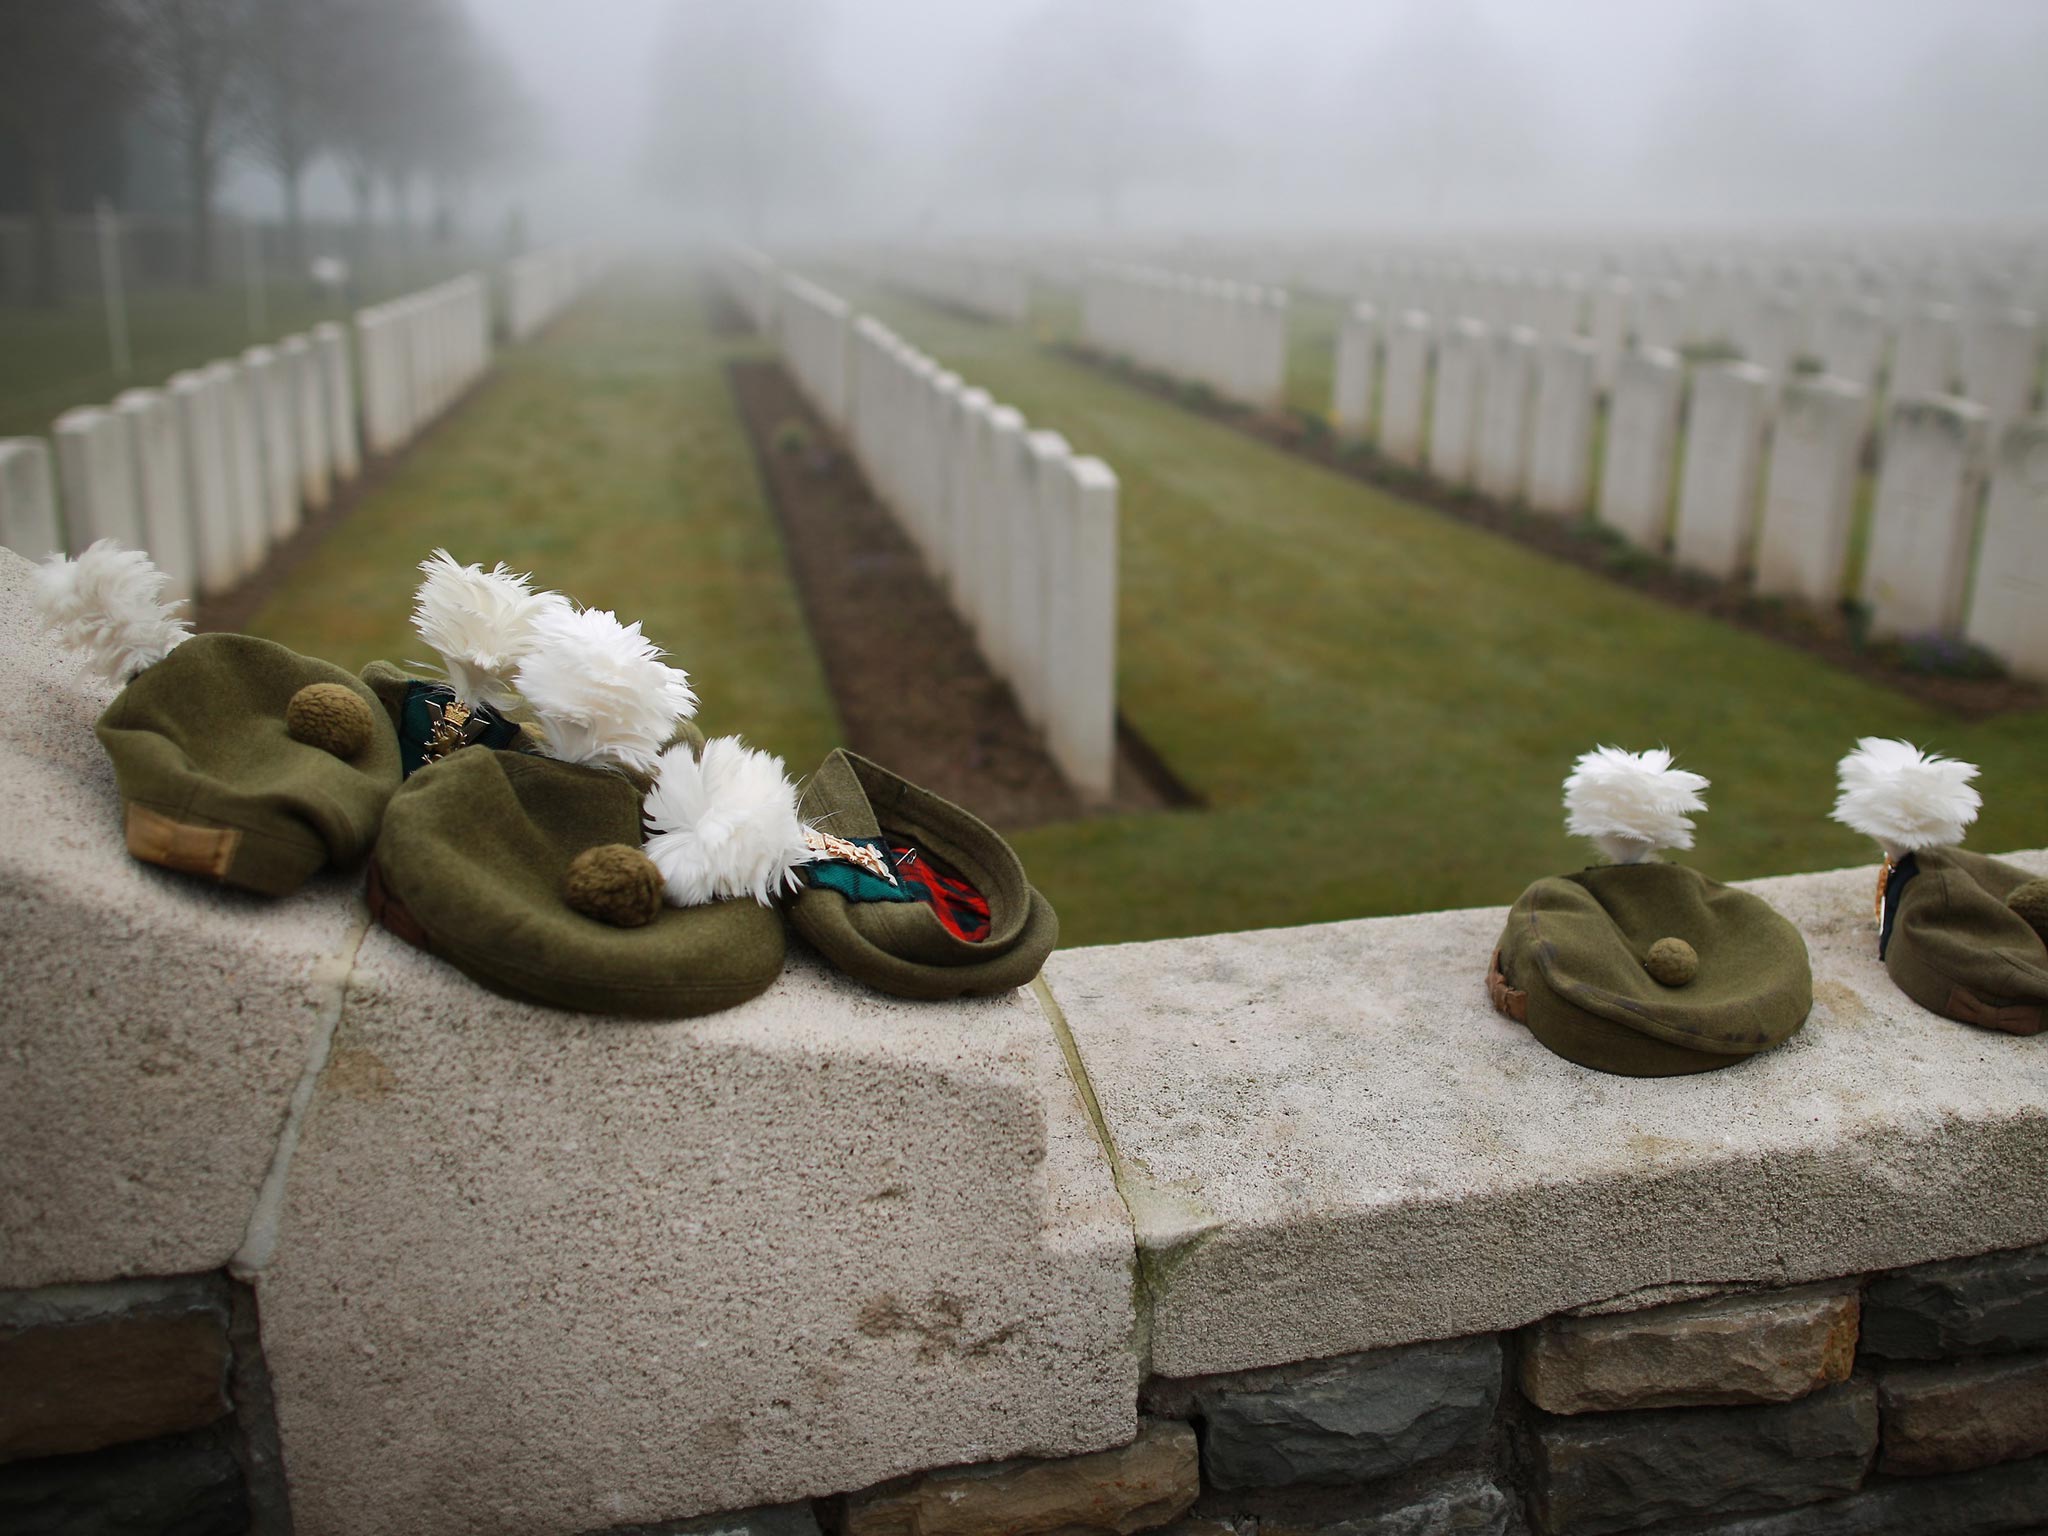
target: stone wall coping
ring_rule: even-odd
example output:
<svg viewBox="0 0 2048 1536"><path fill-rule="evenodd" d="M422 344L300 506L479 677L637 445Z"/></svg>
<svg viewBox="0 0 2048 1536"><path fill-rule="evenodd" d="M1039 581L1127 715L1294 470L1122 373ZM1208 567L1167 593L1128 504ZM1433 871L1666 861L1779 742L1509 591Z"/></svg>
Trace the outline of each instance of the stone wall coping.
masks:
<svg viewBox="0 0 2048 1536"><path fill-rule="evenodd" d="M1684 1078L1632 1079L1593 1073L1554 1056L1490 1007L1481 978L1504 921L1501 909L1478 909L1058 952L1045 973L1090 1079L1139 1237L1153 1371L1183 1377L1505 1328L1641 1291L1646 1303L1704 1284L1788 1284L2039 1242L2048 1236L2048 1054L2041 1041L1974 1029L1927 1012L1898 990L1878 960L1870 908L1873 868L1742 882L1799 926L1813 960L1815 1009L1785 1046L1731 1068ZM2048 850L2007 855L2022 867L2048 874Z"/></svg>

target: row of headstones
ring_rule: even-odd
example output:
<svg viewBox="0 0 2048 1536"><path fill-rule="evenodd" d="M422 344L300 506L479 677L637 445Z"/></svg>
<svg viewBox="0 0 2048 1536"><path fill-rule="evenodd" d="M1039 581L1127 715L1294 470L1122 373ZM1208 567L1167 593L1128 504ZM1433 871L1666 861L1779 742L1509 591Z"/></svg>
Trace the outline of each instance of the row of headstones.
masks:
<svg viewBox="0 0 2048 1536"><path fill-rule="evenodd" d="M360 311L355 322L361 378L364 437L372 453L392 453L409 443L488 370L491 360L490 292L484 277L471 273L428 290Z"/></svg>
<svg viewBox="0 0 2048 1536"><path fill-rule="evenodd" d="M1030 279L1021 265L958 251L893 249L874 260L875 276L916 296L1005 324L1024 324L1030 317Z"/></svg>
<svg viewBox="0 0 2048 1536"><path fill-rule="evenodd" d="M1595 281L1538 274L1526 281L1512 273L1385 283L1374 301L1384 315L1411 310L1468 316L1492 327L1526 326L1545 338L1584 335L1595 344L1600 387L1611 389L1621 354L1628 345L1673 349L1695 345L1725 345L1782 379L1803 359L1819 364L1819 370L1895 399L1957 392L1982 404L2002 423L2031 410L2041 350L2041 326L2034 310L2011 306L1916 302L1893 313L1875 296L1828 287L1805 293L1728 281L1712 284L1606 277Z"/></svg>
<svg viewBox="0 0 2048 1536"><path fill-rule="evenodd" d="M526 341L584 292L598 276L605 258L600 250L592 246L566 245L543 248L506 262L501 272L504 291L504 330L513 341Z"/></svg>
<svg viewBox="0 0 2048 1536"><path fill-rule="evenodd" d="M214 595L232 587L258 568L271 547L297 530L303 510L325 507L335 482L352 479L359 469L352 370L346 333L331 322L276 345L250 348L238 359L175 374L162 389L129 389L108 406L68 410L54 422L55 477L49 445L39 438L0 439L0 544L34 559L55 551L76 554L101 537L147 552L168 577L167 596Z"/></svg>
<svg viewBox="0 0 2048 1536"><path fill-rule="evenodd" d="M216 596L251 576L275 545L295 533L305 513L326 507L334 485L359 473L362 450L385 455L405 447L490 367L492 294L484 276L472 274L357 313L353 357L346 330L334 323L171 378L162 389L127 390L109 406L77 408L57 418L50 444L34 437L0 440L0 543L34 559L58 550L75 554L103 536L146 551L166 574L169 597ZM596 265L577 257L547 266L577 273L585 286Z"/></svg>
<svg viewBox="0 0 2048 1536"><path fill-rule="evenodd" d="M1564 292L1575 289L1581 304L1602 279L1625 278L1646 294L1667 284L1682 296L1674 342L1734 341L1744 328L1744 315L1764 296L1790 304L1798 348L1815 347L1832 309L1843 300L1874 303L1893 325L1932 302L1954 306L1968 318L1992 310L2048 307L2048 249L2034 239L1967 233L1929 237L1876 231L1834 241L1783 241L1696 230L1682 239L1634 238L1363 248L1349 242L1276 252L1255 246L1234 250L1235 275L1369 297L1387 307L1473 315L1493 323L1527 323L1542 330L1547 301L1572 306ZM1507 306L1507 313L1487 313L1493 303Z"/></svg>
<svg viewBox="0 0 2048 1536"><path fill-rule="evenodd" d="M1085 799L1106 803L1114 789L1118 515L1118 479L1102 461L1074 454L1059 433L1031 430L1022 415L946 371L871 317L857 316L843 301L799 277L788 276L779 297L778 330L783 353L805 394L846 440L869 481L937 575L994 671L1010 683L1025 720L1041 731L1053 760Z"/></svg>
<svg viewBox="0 0 2048 1536"><path fill-rule="evenodd" d="M1212 278L1099 261L1088 267L1082 287L1082 337L1096 351L1124 357L1177 380L1203 385L1226 398L1264 410L1280 406L1285 388L1289 323L1288 297L1284 291Z"/></svg>
<svg viewBox="0 0 2048 1536"><path fill-rule="evenodd" d="M1597 498L1593 481L1599 398L1596 347L1583 337L1541 339L1525 327L1496 330L1463 318L1442 331L1421 311L1403 314L1381 350L1378 315L1361 304L1340 330L1333 412L1335 429L1441 482L1564 519L1591 513L1633 545L1725 581L1752 574L1757 590L1831 607L1843 597L1870 400L1866 389L1824 374L1782 382L1752 363L1723 363L1694 369L1688 406L1686 366L1674 351L1635 347L1623 354L1609 399ZM2048 677L2048 429L2033 419L1997 426L1982 404L1940 395L1894 400L1889 409L1861 593L1874 636L1965 636L2025 676ZM1978 540L1987 468L1992 489ZM1670 490L1676 469L1678 492L1674 524Z"/></svg>

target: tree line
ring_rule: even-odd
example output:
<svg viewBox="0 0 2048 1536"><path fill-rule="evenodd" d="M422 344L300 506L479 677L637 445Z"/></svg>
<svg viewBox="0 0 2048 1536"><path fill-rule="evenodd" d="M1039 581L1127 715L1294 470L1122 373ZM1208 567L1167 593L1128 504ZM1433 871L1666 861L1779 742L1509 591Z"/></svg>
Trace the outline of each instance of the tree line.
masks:
<svg viewBox="0 0 2048 1536"><path fill-rule="evenodd" d="M58 218L116 179L123 146L137 133L157 137L174 159L187 231L190 277L202 285L214 277L217 190L225 167L237 155L260 162L277 178L285 211L288 259L296 266L305 260L303 189L310 170L324 159L339 168L351 193L356 223L367 229L380 191L398 224L409 223L416 192L423 188L445 218L479 177L531 147L535 116L508 66L474 26L461 0L5 0L0 5L0 156L8 159L33 223L34 290L44 303L59 300Z"/></svg>

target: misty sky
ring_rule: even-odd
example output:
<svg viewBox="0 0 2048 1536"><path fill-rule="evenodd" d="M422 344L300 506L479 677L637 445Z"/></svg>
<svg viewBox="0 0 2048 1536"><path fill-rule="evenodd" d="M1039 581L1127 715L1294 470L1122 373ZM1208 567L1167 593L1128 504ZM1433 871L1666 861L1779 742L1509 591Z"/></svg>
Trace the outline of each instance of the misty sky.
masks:
<svg viewBox="0 0 2048 1536"><path fill-rule="evenodd" d="M1203 230L1375 228L1429 222L1566 225L1748 217L1800 221L1944 216L2032 223L2047 216L2048 0L708 0L797 18L789 49L830 80L850 125L814 218L867 235L972 233L1009 224L1091 231L1113 199L1061 179L1019 146L1074 130L1072 101L1128 94L1155 138L1121 178L1113 215L1122 227ZM644 174L651 127L692 84L659 68L665 42L706 0L468 0L542 108L553 158L523 179L535 224L552 230L617 221L670 226L704 210L651 195ZM1106 68L1099 31L1141 9L1168 29L1158 69Z"/></svg>

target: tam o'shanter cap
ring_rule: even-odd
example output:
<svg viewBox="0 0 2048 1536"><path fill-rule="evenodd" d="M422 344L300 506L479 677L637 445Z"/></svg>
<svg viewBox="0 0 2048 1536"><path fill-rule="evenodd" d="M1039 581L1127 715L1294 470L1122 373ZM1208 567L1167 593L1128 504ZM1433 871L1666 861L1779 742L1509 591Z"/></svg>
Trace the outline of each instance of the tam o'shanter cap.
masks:
<svg viewBox="0 0 2048 1536"><path fill-rule="evenodd" d="M1668 751L1633 754L1603 747L1580 758L1566 784L1569 831L1591 838L1616 862L1534 882L1514 904L1487 974L1492 1003L1559 1056L1596 1070L1627 1076L1679 1076L1729 1066L1781 1043L1800 1027L1811 1008L1811 973L1804 941L1792 924L1758 897L1715 883L1689 868L1655 860L1658 849L1691 847L1691 813L1704 809L1705 778L1674 768Z"/></svg>
<svg viewBox="0 0 2048 1536"><path fill-rule="evenodd" d="M472 689L460 701L484 718L517 703L533 716L525 751L454 745L411 775L390 808L372 866L371 906L384 926L495 990L529 1001L594 1013L679 1018L733 1006L763 992L781 970L786 936L772 897L793 882L792 861L807 857L781 762L728 739L706 743L686 718L695 701L686 679L632 624L563 603L544 612L507 686L487 703ZM406 687L400 696L416 705L418 680L391 671Z"/></svg>
<svg viewBox="0 0 2048 1536"><path fill-rule="evenodd" d="M1957 847L1981 805L1974 765L1925 752L1904 741L1865 737L1839 764L1840 792L1834 818L1878 841L1885 855L1876 901L1880 957L1898 987L1925 1008L1961 1022L2012 1034L2032 1035L2048 1027L2048 883L2010 864Z"/></svg>
<svg viewBox="0 0 2048 1536"><path fill-rule="evenodd" d="M1031 982L1057 942L1058 922L1050 903L1030 885L1020 860L1004 839L975 816L858 755L841 749L831 753L805 786L800 808L816 854L801 870L804 886L789 908L792 925L835 967L883 992L922 1000L1007 991Z"/></svg>
<svg viewBox="0 0 2048 1536"><path fill-rule="evenodd" d="M686 1017L733 1006L764 991L781 971L785 942L781 917L771 908L743 898L680 908L661 903L659 878L641 851L642 787L614 768L562 762L541 754L468 747L418 771L392 800L372 865L372 907L384 926L446 960L489 988L522 999L579 1011L647 1017ZM572 905L572 876L601 861L611 866L601 909ZM632 870L646 865L644 905L633 911Z"/></svg>
<svg viewBox="0 0 2048 1536"><path fill-rule="evenodd" d="M95 724L123 800L126 844L138 859L263 894L285 895L323 867L356 865L369 850L400 772L396 737L374 695L346 671L265 640L235 634L192 635L160 596L164 578L143 555L101 540L73 562L55 556L38 571L38 603L46 623L106 677L127 683Z"/></svg>

